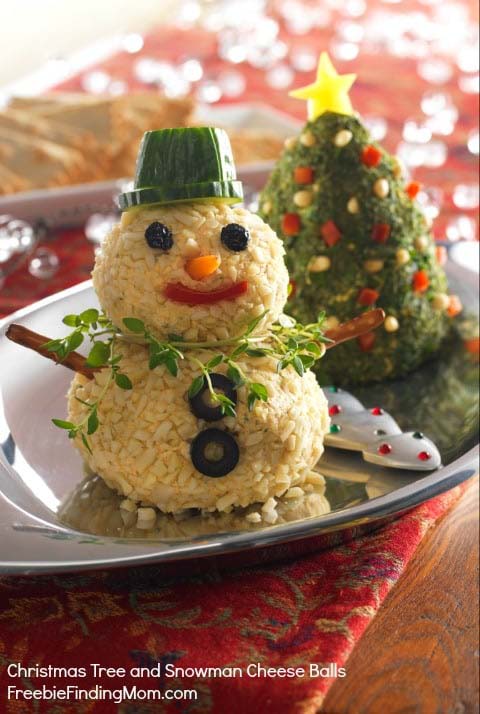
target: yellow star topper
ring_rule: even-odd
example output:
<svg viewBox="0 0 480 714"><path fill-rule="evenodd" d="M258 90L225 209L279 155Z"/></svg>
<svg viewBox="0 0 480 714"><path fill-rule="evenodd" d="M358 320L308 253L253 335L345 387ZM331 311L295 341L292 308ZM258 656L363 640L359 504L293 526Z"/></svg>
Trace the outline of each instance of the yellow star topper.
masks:
<svg viewBox="0 0 480 714"><path fill-rule="evenodd" d="M312 121L327 111L350 115L354 113L348 92L356 78L356 74L339 75L335 69L327 53L322 51L317 70L317 77L314 83L290 92L290 96L307 100L308 119Z"/></svg>

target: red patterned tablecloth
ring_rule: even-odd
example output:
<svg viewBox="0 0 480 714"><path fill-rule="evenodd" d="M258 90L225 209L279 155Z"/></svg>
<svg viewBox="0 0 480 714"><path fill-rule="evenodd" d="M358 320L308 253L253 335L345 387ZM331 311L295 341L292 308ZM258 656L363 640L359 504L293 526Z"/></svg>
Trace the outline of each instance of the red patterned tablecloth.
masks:
<svg viewBox="0 0 480 714"><path fill-rule="evenodd" d="M308 663L346 665L350 652L405 568L426 531L458 499L462 489L458 488L421 506L379 532L326 551L283 564L166 581L155 566L100 573L0 579L0 679L3 689L16 681L6 675L8 664L82 666L95 662L114 667L161 667L161 675L143 679L140 686L163 691L177 687L198 690L198 701L156 702L49 702L24 704L18 701L3 702L7 714L30 712L102 714L117 711L130 714L167 713L243 714L253 711L275 714L316 713L331 682L331 677L261 678L250 677L170 679L164 675L167 663L182 667L245 667L252 662L271 667L308 667ZM428 87L415 71L417 60L384 55L359 55L354 68L359 77L351 95L355 106L363 114L387 117L389 127L386 144L391 150L397 146L405 117L418 114L419 99ZM53 245L61 260L61 271L50 280L37 281L25 269L8 278L0 294L0 313L6 313L88 277L94 253L80 230L60 233ZM475 123L476 97L460 91L455 73L447 87L460 114L454 134L442 138L448 145L448 160L440 168L419 170L416 176L427 184L442 188L446 199L436 231L443 236L446 223L455 214L451 191L459 183L471 183L476 165L475 157L467 150L467 137ZM176 60L199 55L212 75L219 67L214 36L199 30L182 31L161 29L147 37L142 52L145 56ZM264 74L242 66L248 84L241 101L262 101L301 117L304 105L266 87ZM88 678L78 680L23 678L24 688L71 684L87 688L98 684L110 690L139 682L131 679ZM139 89L132 70L138 55L123 53L103 63L101 69ZM322 48L328 45L330 29L319 29L303 37L284 37L289 44ZM61 88L80 89L81 78L74 78ZM350 63L337 62L339 71L351 71ZM310 80L310 74L302 74L300 85Z"/></svg>

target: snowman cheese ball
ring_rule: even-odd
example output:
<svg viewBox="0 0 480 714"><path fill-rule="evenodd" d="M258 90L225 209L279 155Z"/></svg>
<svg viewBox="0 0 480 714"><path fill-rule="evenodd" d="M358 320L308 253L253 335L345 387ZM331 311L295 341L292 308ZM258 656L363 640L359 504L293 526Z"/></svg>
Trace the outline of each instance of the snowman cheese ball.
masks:
<svg viewBox="0 0 480 714"><path fill-rule="evenodd" d="M119 225L115 227L104 243L93 273L94 285L102 306L114 323L121 327L122 318L129 316L140 318L160 339L178 333L191 342L228 338L253 318L268 311L262 323L264 328L276 321L282 312L287 299L288 274L285 266L283 245L271 228L256 215L233 205L242 200L242 187L236 176L228 136L221 130L188 128L146 132L141 146L135 183L138 188L121 196L121 206L125 209Z"/></svg>
<svg viewBox="0 0 480 714"><path fill-rule="evenodd" d="M270 354L239 350L235 338L250 324L261 345L282 313L287 296L288 276L283 259L284 247L271 228L259 217L236 205L242 198L242 187L236 176L228 138L221 129L193 128L147 132L141 144L134 189L120 196L122 218L105 239L93 273L94 286L105 314L119 331L117 350L123 375L127 375L132 389L122 389L114 382L108 383L108 370L99 370L92 379L76 373L69 392L69 420L78 425L88 417L89 404L98 403L95 417L99 424L87 439L74 438L88 466L112 488L132 500L172 513L189 508L224 511L281 496L292 487L315 483L323 478L312 470L323 451L323 438L329 426L328 406L312 372L306 370L302 377L290 365L278 371L278 361ZM144 334L162 343L173 339L183 354L175 370L160 363L152 369L149 348L130 327L141 323ZM228 410L212 398L212 392L228 399ZM219 349L224 358L218 363Z"/></svg>

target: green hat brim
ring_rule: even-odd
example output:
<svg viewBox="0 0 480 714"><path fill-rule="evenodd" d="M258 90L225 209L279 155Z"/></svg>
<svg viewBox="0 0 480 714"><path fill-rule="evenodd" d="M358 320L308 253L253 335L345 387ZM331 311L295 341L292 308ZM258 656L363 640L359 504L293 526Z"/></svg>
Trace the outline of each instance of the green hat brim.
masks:
<svg viewBox="0 0 480 714"><path fill-rule="evenodd" d="M242 182L237 180L229 181L214 181L189 184L139 188L119 195L118 202L122 211L138 206L150 204L162 204L188 202L203 200L221 201L231 204L243 201L243 193Z"/></svg>

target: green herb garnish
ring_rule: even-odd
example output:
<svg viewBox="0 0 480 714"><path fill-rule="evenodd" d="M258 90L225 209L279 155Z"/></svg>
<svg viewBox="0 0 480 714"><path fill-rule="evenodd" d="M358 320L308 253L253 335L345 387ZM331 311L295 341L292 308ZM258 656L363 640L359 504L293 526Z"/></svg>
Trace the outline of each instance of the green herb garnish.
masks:
<svg viewBox="0 0 480 714"><path fill-rule="evenodd" d="M91 454L91 449L87 437L95 433L99 427L98 407L112 381L121 389L130 390L133 386L129 377L120 371L121 354L114 353L118 335L115 327L108 318L95 309L89 309L77 315L68 315L63 318L63 323L75 329L70 334L63 338L49 341L42 347L58 355L60 362L78 348L84 341L86 337L90 339L92 345L86 359L86 366L94 368L109 368L108 376L97 399L91 403L75 398L87 407L87 412L83 420L77 424L59 419L51 419L57 427L68 431L69 438L80 436L86 448Z"/></svg>
<svg viewBox="0 0 480 714"><path fill-rule="evenodd" d="M275 323L269 332L261 333L259 327L267 312L253 319L239 335L223 340L199 342L186 342L180 335L170 334L167 341L158 340L146 327L142 320L132 317L123 318L122 323L131 335L122 334L106 316L95 309L88 309L78 315L70 314L63 319L64 324L75 329L66 337L49 341L42 347L55 353L61 362L88 338L92 345L85 362L88 367L109 369L109 374L96 401L89 403L76 398L88 408L84 419L78 424L59 419L52 420L57 427L67 430L69 438L80 436L85 447L92 453L87 437L95 433L99 426L98 407L112 382L122 389L132 389L132 383L127 375L120 371L121 355L116 353L116 346L119 340L128 340L148 346L150 370L164 365L172 376L177 376L180 360L187 359L198 367L199 373L193 380L187 392L192 398L207 384L211 401L219 406L223 415L236 417L235 404L224 394L215 390L210 376L214 369L222 364L226 365L226 373L237 388L245 387L248 410L252 411L257 401L268 402L268 392L265 385L249 380L237 360L243 355L254 358L269 356L277 360L277 372L290 366L301 376L324 354L323 344L331 341L321 332L325 314L319 315L317 322L307 325L298 324L292 318L283 317L280 323ZM207 350L218 352L204 363L192 353Z"/></svg>

